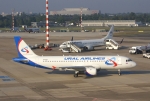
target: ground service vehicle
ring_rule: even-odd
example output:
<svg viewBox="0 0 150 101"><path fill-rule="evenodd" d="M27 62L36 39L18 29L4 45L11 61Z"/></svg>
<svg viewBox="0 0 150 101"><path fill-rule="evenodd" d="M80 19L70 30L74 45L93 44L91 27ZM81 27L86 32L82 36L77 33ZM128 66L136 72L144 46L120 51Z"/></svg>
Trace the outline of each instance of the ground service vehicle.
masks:
<svg viewBox="0 0 150 101"><path fill-rule="evenodd" d="M147 53L143 54L144 59L145 58L149 58L148 57L150 54L150 53Z"/></svg>
<svg viewBox="0 0 150 101"><path fill-rule="evenodd" d="M134 46L129 49L129 53L132 54L143 54L143 52L147 52L146 53L150 52L150 44L143 46Z"/></svg>

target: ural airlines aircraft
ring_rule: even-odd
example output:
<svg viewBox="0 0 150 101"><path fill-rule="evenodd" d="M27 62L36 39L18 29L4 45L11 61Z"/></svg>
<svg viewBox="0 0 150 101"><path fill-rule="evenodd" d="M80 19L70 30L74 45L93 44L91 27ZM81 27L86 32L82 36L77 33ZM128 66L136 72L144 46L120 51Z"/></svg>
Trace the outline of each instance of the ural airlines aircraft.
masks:
<svg viewBox="0 0 150 101"><path fill-rule="evenodd" d="M28 65L35 67L43 68L47 69L60 70L64 70L75 71L74 77L78 77L78 75L80 71L85 72L86 75L96 75L98 70L103 69L117 69L119 72L119 76L120 74L120 69L131 68L136 66L136 63L132 61L132 60L127 57L121 56L40 56L36 55L24 41L21 37L17 36L15 36L14 39L16 44L16 48L18 53L18 57L12 59L16 62Z"/></svg>
<svg viewBox="0 0 150 101"><path fill-rule="evenodd" d="M63 42L60 46L60 49L65 49L68 47L66 46L72 43L79 47L79 48L83 48L85 50L94 50L94 47L97 47L105 45L106 41L106 39L112 39L113 38L114 26L115 25L112 25L107 35L108 36L106 36L103 38L99 39L85 40L76 40Z"/></svg>

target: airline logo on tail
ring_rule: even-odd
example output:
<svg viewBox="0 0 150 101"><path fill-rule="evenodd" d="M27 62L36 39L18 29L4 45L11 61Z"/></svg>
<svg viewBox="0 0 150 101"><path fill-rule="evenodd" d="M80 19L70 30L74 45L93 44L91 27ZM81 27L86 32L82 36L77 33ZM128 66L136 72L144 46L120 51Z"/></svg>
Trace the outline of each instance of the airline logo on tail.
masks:
<svg viewBox="0 0 150 101"><path fill-rule="evenodd" d="M28 46L22 39L18 45L18 49L21 55L25 56L26 55L32 55L32 52L29 46Z"/></svg>
<svg viewBox="0 0 150 101"><path fill-rule="evenodd" d="M23 52L29 53L28 46L27 46L23 48L20 50Z"/></svg>
<svg viewBox="0 0 150 101"><path fill-rule="evenodd" d="M105 63L107 65L113 65L115 68L117 65L116 61L115 63L116 59L114 56L113 58L106 60Z"/></svg>

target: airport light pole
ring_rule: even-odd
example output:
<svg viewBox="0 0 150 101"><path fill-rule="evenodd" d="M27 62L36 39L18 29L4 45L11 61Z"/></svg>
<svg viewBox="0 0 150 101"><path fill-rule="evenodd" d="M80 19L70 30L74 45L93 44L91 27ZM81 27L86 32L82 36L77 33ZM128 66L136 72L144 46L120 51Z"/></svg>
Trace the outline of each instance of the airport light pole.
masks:
<svg viewBox="0 0 150 101"><path fill-rule="evenodd" d="M12 11L12 31L14 31L14 8Z"/></svg>
<svg viewBox="0 0 150 101"><path fill-rule="evenodd" d="M46 0L46 45L45 50L48 50L49 46L49 19L48 16L49 18L48 5L48 0Z"/></svg>
<svg viewBox="0 0 150 101"><path fill-rule="evenodd" d="M81 20L80 18L81 21L80 21L81 33L83 29L82 28L82 10L83 8L81 6L81 14L80 12L81 16Z"/></svg>

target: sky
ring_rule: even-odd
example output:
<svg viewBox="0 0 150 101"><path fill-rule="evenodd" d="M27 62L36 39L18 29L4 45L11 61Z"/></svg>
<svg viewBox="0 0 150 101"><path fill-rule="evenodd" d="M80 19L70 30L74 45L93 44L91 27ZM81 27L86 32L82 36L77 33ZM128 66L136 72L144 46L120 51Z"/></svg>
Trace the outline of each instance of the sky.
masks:
<svg viewBox="0 0 150 101"><path fill-rule="evenodd" d="M99 10L103 13L126 13L130 12L141 13L150 13L150 0L49 0L49 11L60 10L62 10L64 8L88 8L92 10ZM40 13L45 13L45 7L46 3L44 2L47 0L0 0L0 15L3 12L7 13L11 13L13 8L17 12L24 12L29 13L27 12Z"/></svg>

